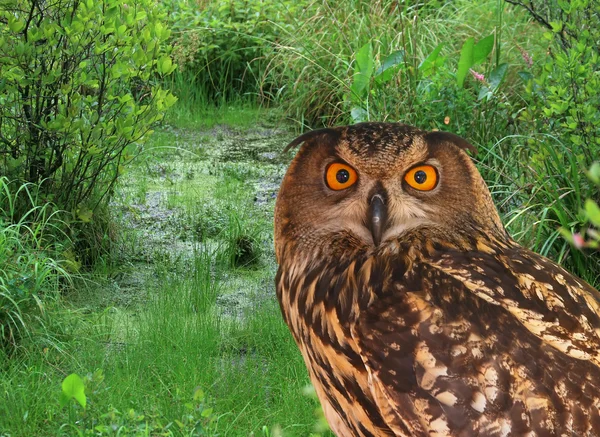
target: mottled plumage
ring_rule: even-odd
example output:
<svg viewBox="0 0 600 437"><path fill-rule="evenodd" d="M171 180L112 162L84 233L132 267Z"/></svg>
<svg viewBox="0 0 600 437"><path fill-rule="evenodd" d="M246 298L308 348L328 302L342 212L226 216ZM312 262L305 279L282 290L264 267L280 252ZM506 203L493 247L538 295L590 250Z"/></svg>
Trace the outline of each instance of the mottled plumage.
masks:
<svg viewBox="0 0 600 437"><path fill-rule="evenodd" d="M284 179L276 204L276 251L279 267L276 284L282 312L300 349L332 430L339 436L600 436L600 309L598 292L549 260L517 245L504 230L485 184L465 151L473 147L456 135L421 130L399 124L365 123L352 126L310 132L291 142L291 147L302 144ZM338 163L349 171L330 175L331 163ZM421 191L428 176L437 180L436 187Z"/></svg>

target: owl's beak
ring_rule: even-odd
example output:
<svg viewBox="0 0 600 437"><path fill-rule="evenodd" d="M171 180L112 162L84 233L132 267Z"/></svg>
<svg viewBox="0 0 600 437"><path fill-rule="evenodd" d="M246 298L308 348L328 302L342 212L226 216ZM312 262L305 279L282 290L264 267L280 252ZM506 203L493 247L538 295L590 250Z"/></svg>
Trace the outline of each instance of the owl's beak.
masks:
<svg viewBox="0 0 600 437"><path fill-rule="evenodd" d="M381 240L387 219L387 208L383 197L379 194L376 194L371 198L369 208L370 224L370 228L375 246L378 246Z"/></svg>

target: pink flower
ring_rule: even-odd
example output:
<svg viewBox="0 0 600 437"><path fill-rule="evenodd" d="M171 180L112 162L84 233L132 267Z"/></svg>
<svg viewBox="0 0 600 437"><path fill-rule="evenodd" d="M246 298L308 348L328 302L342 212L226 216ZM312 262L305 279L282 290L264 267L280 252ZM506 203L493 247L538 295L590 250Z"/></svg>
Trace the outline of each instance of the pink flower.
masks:
<svg viewBox="0 0 600 437"><path fill-rule="evenodd" d="M573 242L576 248L580 249L584 247L585 247L585 241L581 234L579 233L574 233L573 236Z"/></svg>
<svg viewBox="0 0 600 437"><path fill-rule="evenodd" d="M521 47L517 45L518 48L521 53L523 59L528 67L528 68L532 68L533 64L533 60L531 55L528 53Z"/></svg>
<svg viewBox="0 0 600 437"><path fill-rule="evenodd" d="M472 69L469 69L470 72L477 81L481 82L485 82L485 78L484 75L477 72Z"/></svg>

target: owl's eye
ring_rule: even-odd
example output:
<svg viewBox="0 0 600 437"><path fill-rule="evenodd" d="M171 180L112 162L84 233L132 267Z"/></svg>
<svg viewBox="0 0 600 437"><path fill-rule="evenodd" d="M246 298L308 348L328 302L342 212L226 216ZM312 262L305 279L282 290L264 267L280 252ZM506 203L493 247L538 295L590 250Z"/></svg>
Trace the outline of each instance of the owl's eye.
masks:
<svg viewBox="0 0 600 437"><path fill-rule="evenodd" d="M411 187L421 191L430 191L436 187L438 180L438 174L436 168L430 165L420 165L413 168L406 173L404 177L405 182Z"/></svg>
<svg viewBox="0 0 600 437"><path fill-rule="evenodd" d="M337 191L345 189L353 185L357 179L357 174L355 170L347 164L339 163L332 163L327 167L326 176L326 182L329 188Z"/></svg>

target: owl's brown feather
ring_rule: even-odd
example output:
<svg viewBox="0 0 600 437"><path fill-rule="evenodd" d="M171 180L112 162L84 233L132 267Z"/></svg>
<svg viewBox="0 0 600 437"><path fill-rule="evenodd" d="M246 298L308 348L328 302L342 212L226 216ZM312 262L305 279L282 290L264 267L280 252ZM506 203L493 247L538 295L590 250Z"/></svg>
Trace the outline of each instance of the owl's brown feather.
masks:
<svg viewBox="0 0 600 437"><path fill-rule="evenodd" d="M519 246L504 233L484 183L453 137L426 139L428 134L402 126L373 124L352 134L352 129L318 134L314 143L302 148L284 181L276 213L276 242L279 267L276 282L282 313L299 346L332 429L339 436L590 436L600 434L600 293L549 260ZM306 205L297 195L305 192L301 184L321 176L322 166L313 172L304 162L330 157L351 161L354 155L371 162L354 161L366 186L371 178L375 187L383 187L405 202L414 202L408 216L404 205L389 202L392 220L388 236L377 247L359 230L361 213L338 207L348 202L360 208L361 190L339 194L315 188ZM429 198L416 193L418 203L403 192L394 193L395 163L384 164L378 153L393 161L384 151L393 149L401 162L433 159L440 163L443 186ZM311 223L300 209L318 205L320 195L323 218L313 207ZM429 204L447 208L453 215L432 215ZM464 209L456 205L457 193L464 197ZM335 212L331 218L326 215L329 207ZM459 156L455 162L447 150Z"/></svg>
<svg viewBox="0 0 600 437"><path fill-rule="evenodd" d="M367 368L395 406L409 393L423 427L431 435L471 435L514 436L533 432L537 435L593 435L600 430L600 372L596 355L600 349L597 292L546 259L510 243L493 252L443 250L416 262L402 278L391 282L352 327L353 339L358 343ZM398 410L396 414L403 415L405 410Z"/></svg>

